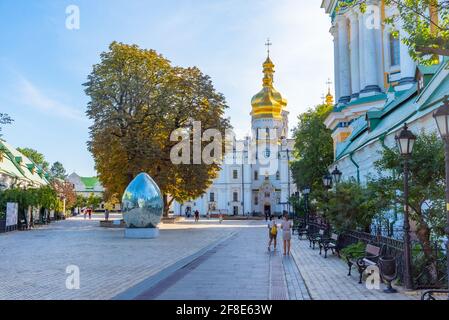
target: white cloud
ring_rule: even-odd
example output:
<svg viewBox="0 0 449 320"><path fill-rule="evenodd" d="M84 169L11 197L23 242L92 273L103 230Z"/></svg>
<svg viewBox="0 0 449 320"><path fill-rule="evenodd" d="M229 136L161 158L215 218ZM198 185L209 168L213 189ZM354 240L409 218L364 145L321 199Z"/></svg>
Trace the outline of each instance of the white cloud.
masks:
<svg viewBox="0 0 449 320"><path fill-rule="evenodd" d="M19 81L17 90L20 103L28 107L33 108L42 112L49 114L55 115L59 117L71 120L83 121L87 121L87 119L82 112L59 101L47 95L29 80L21 76Z"/></svg>

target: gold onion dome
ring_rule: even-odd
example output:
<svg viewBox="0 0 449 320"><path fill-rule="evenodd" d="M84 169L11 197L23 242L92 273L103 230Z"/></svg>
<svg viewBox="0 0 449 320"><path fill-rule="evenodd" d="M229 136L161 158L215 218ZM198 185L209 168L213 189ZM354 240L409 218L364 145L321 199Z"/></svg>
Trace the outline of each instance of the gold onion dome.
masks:
<svg viewBox="0 0 449 320"><path fill-rule="evenodd" d="M280 93L276 91L273 85L274 64L268 56L266 60L263 65L263 71L264 75L263 82L263 89L253 97L251 102L252 106L252 110L251 115L257 118L269 118L282 119L282 112L283 108L287 106L287 101L283 99Z"/></svg>
<svg viewBox="0 0 449 320"><path fill-rule="evenodd" d="M333 96L330 92L330 87L328 90L328 94L327 94L325 99L326 105L330 106L334 105L334 100Z"/></svg>

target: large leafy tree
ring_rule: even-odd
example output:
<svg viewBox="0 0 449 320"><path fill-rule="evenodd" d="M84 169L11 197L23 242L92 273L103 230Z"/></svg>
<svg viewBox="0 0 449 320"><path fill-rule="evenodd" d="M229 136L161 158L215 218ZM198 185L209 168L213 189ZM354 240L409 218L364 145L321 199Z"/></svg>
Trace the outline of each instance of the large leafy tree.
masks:
<svg viewBox="0 0 449 320"><path fill-rule="evenodd" d="M293 178L298 187L310 186L314 190L320 190L323 188L322 183L322 178L327 172L329 166L333 161L333 141L331 135L331 131L324 126L324 121L332 110L332 106L324 104L311 109L306 112L299 115L298 120L298 124L294 131L295 144L294 149L295 155L297 160L293 161L291 165Z"/></svg>
<svg viewBox="0 0 449 320"><path fill-rule="evenodd" d="M115 42L110 45L109 51L102 53L100 63L94 66L85 86L86 93L90 98L87 114L94 124L90 127L90 140L87 145L94 157L99 177L110 194L122 194L128 183L140 172L148 172L159 186L163 194L166 214L173 199L181 202L201 195L210 185L220 169L219 163L205 164L173 164L170 158L170 151L178 142L169 140L171 133L178 128L192 128L192 120L201 121L202 131L212 128L219 130L224 135L225 129L230 128L229 120L224 118L224 113L227 106L223 95L216 92L209 77L205 75L197 68L182 68L172 66L169 61L152 50L144 50L135 45L128 45ZM192 139L192 130L187 130L190 134Z"/></svg>
<svg viewBox="0 0 449 320"><path fill-rule="evenodd" d="M1 125L10 124L13 120L9 115L4 113L0 113L0 132L1 132L2 126ZM1 133L0 135L1 138Z"/></svg>
<svg viewBox="0 0 449 320"><path fill-rule="evenodd" d="M442 141L435 133L429 134L422 131L416 141L410 161L409 196L410 217L416 227L416 235L420 243L432 274L436 274L435 256L432 244L433 240L440 240L444 237L445 215L444 187L445 183L444 150ZM391 208L398 203L402 208L405 204L403 194L403 171L402 166L403 160L397 148L384 148L381 158L375 164L379 173L378 178L371 180L371 186L377 193L378 198L383 200L386 204L385 209ZM386 176L385 172L393 173Z"/></svg>
<svg viewBox="0 0 449 320"><path fill-rule="evenodd" d="M26 148L18 148L16 149L36 164L40 166L43 170L47 170L49 167L49 163L45 160L45 156L41 153L34 149L25 147Z"/></svg>
<svg viewBox="0 0 449 320"><path fill-rule="evenodd" d="M385 0L386 4L398 8L398 14L392 17L386 18L384 22L393 26L397 26L399 20L402 20L404 29L407 35L403 41L409 48L412 58L423 64L430 64L435 62L437 55L442 55L449 56L449 0ZM349 0L347 1L341 1L339 5L339 9L349 6L360 5L363 12L366 8L367 0Z"/></svg>

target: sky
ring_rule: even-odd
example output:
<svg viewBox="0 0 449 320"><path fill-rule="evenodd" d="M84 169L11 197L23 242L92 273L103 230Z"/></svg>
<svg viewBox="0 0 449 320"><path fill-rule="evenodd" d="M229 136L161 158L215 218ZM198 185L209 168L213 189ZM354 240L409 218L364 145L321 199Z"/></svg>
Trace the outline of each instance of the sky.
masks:
<svg viewBox="0 0 449 320"><path fill-rule="evenodd" d="M100 53L107 50L110 43L116 41L156 50L175 65L184 67L197 66L211 78L217 91L223 93L229 106L227 114L239 138L250 132L251 97L262 88L262 64L267 55L265 44L268 36L272 43L270 55L275 65L275 87L288 101L290 130L296 126L298 114L319 103L327 90L326 81L333 76L333 42L329 33L330 19L320 7L321 0L78 0L0 0L0 112L9 114L15 121L2 129L3 138L15 147L31 147L44 154L48 162L61 161L68 173L75 172L83 176L95 176L94 161L86 146L89 136L90 121L85 115L88 99L82 86L95 63L99 62ZM79 29L66 29L66 7L76 5L80 11Z"/></svg>

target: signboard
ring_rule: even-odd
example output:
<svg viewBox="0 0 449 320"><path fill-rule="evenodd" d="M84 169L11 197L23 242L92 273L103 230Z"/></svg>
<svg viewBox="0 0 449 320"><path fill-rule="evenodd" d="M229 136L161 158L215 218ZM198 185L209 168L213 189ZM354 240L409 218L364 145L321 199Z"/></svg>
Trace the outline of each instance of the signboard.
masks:
<svg viewBox="0 0 449 320"><path fill-rule="evenodd" d="M13 203L9 202L7 203L6 218L6 227L13 226L17 225L18 221L18 203Z"/></svg>

